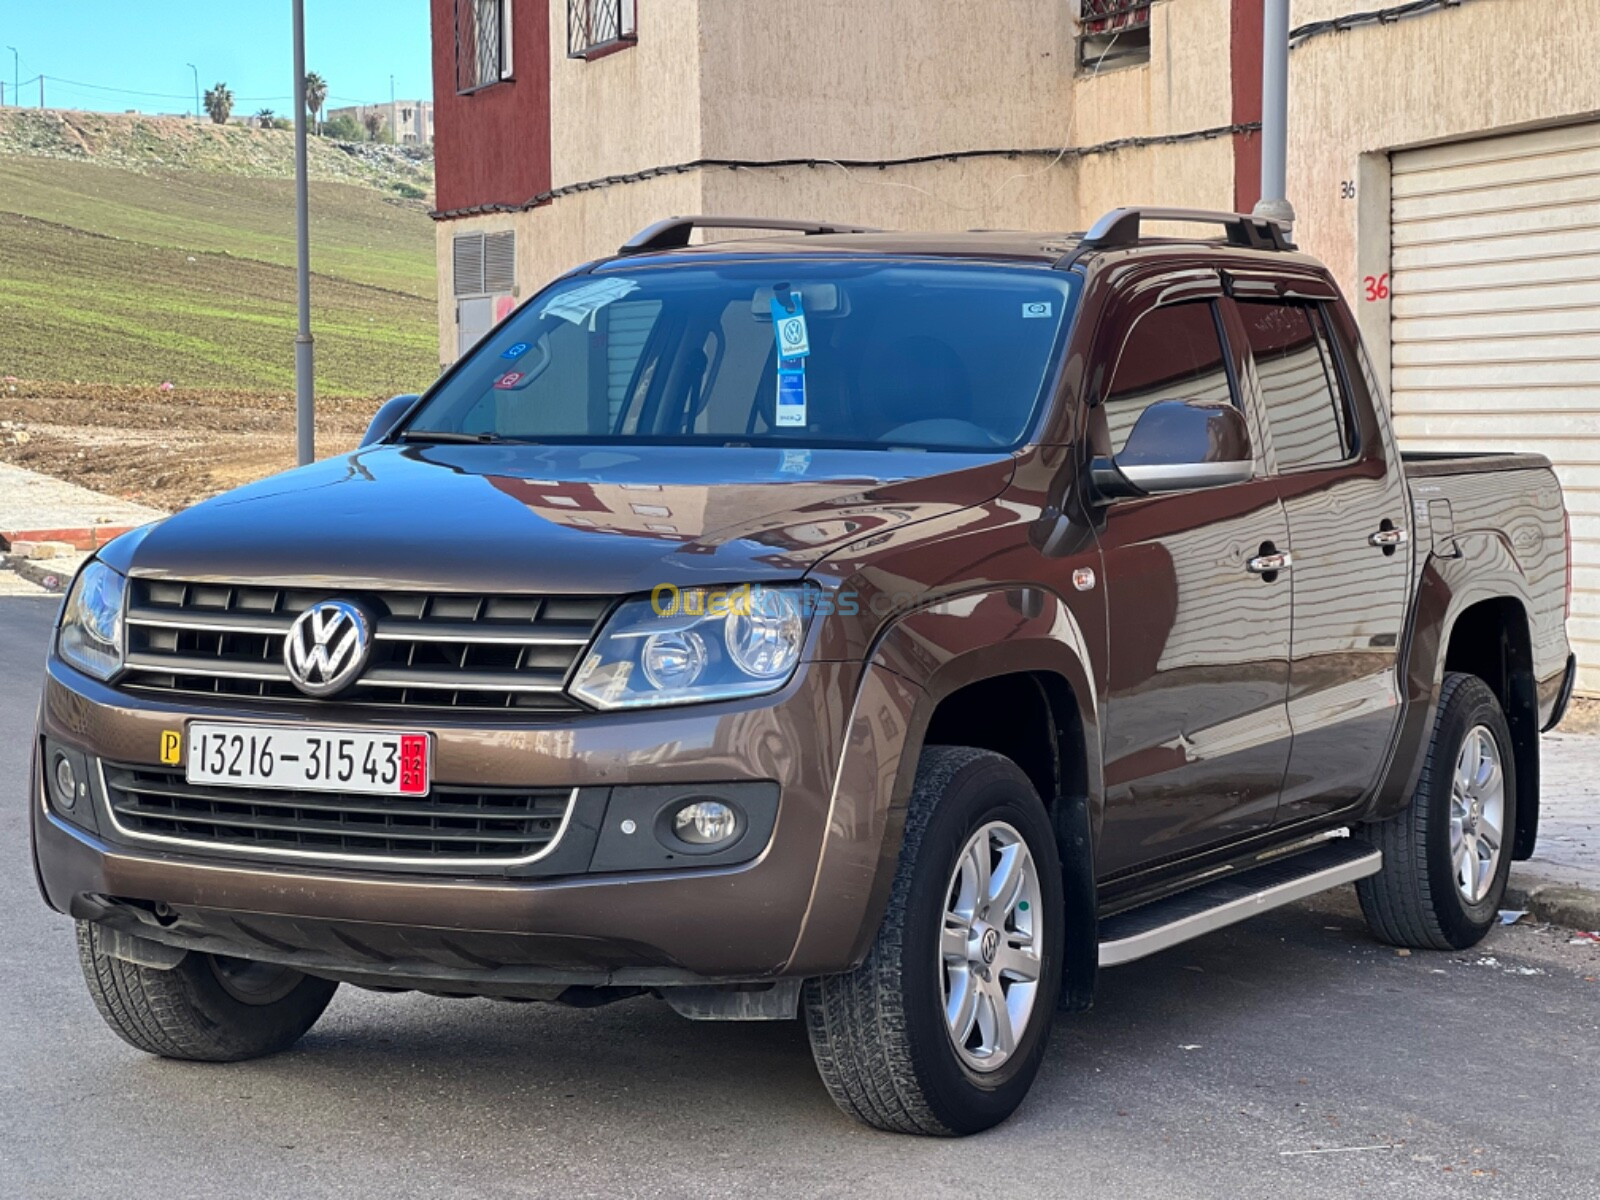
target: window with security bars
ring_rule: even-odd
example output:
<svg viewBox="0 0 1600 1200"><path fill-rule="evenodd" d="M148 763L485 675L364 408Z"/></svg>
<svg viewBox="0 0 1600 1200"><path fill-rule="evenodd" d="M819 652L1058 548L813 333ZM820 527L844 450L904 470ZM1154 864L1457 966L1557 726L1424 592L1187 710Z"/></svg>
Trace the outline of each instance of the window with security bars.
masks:
<svg viewBox="0 0 1600 1200"><path fill-rule="evenodd" d="M456 63L458 92L470 92L512 77L511 0L456 0Z"/></svg>
<svg viewBox="0 0 1600 1200"><path fill-rule="evenodd" d="M1079 0L1078 64L1081 72L1094 74L1104 69L1147 63L1150 56L1150 16L1152 0Z"/></svg>
<svg viewBox="0 0 1600 1200"><path fill-rule="evenodd" d="M636 0L568 0L568 58L592 59L636 42Z"/></svg>

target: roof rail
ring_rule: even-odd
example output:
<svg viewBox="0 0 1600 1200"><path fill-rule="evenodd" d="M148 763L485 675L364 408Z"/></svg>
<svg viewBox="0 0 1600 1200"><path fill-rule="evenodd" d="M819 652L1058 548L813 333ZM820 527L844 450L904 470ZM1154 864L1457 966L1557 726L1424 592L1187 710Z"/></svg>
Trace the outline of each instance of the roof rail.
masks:
<svg viewBox="0 0 1600 1200"><path fill-rule="evenodd" d="M673 217L654 223L638 233L619 249L621 256L688 247L691 233L696 229L721 228L748 229L794 232L809 235L880 232L872 228L845 224L757 217L725 216L703 216Z"/></svg>
<svg viewBox="0 0 1600 1200"><path fill-rule="evenodd" d="M1102 216L1085 235L1073 257L1083 252L1131 247L1140 243L1142 221L1159 221L1222 225L1229 244L1257 250L1286 251L1296 249L1283 227L1274 221L1247 214L1180 208L1129 207L1116 209Z"/></svg>

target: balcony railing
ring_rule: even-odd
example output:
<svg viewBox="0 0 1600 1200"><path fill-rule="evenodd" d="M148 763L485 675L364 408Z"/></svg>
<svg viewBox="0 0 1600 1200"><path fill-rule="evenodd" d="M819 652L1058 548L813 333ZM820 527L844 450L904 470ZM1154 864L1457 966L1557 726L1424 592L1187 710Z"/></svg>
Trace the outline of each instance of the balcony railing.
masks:
<svg viewBox="0 0 1600 1200"><path fill-rule="evenodd" d="M1079 70L1093 73L1112 67L1148 62L1150 50L1150 13L1152 0L1080 0L1079 29Z"/></svg>
<svg viewBox="0 0 1600 1200"><path fill-rule="evenodd" d="M635 0L568 0L568 58L594 59L634 43L636 39L636 23Z"/></svg>

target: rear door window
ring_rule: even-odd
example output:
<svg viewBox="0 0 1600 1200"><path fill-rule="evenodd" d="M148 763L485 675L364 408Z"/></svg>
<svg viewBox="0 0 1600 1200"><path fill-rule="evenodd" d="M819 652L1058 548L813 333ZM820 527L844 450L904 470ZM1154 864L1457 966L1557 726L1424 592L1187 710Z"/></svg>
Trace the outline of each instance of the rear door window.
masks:
<svg viewBox="0 0 1600 1200"><path fill-rule="evenodd" d="M1237 306L1247 335L1271 435L1277 466L1286 470L1343 462L1354 450L1351 428L1321 311L1312 305L1240 300Z"/></svg>

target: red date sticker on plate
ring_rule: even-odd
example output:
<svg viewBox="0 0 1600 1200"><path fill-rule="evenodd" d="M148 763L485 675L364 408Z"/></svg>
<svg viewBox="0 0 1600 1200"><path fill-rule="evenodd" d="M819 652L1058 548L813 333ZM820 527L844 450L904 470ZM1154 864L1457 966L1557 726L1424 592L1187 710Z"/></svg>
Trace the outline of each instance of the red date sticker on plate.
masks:
<svg viewBox="0 0 1600 1200"><path fill-rule="evenodd" d="M404 795L426 795L429 790L429 737L423 734L411 734L401 736L399 792Z"/></svg>

